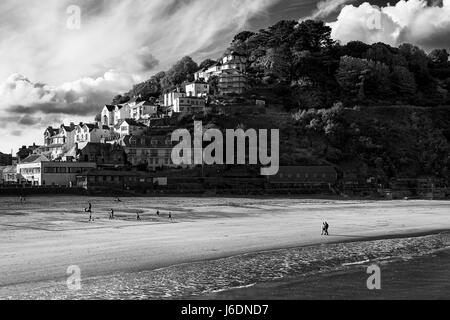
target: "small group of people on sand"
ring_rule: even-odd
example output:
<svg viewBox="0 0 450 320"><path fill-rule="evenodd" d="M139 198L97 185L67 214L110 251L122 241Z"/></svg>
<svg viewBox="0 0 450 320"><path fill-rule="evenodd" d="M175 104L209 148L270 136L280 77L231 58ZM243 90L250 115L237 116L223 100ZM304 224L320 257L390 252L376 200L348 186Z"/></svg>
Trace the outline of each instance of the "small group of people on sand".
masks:
<svg viewBox="0 0 450 320"><path fill-rule="evenodd" d="M323 235L328 236L329 236L329 226L328 222L324 221L326 222L323 222L322 230L322 234L320 235L325 236Z"/></svg>
<svg viewBox="0 0 450 320"><path fill-rule="evenodd" d="M89 222L93 222L94 220L92 213L92 204L90 201L88 204L88 207L84 209L85 213L89 213ZM115 218L115 213L114 209L110 209L109 214L109 220L114 220ZM139 210L136 214L136 220L138 221L142 221ZM170 211L168 217L171 222L173 222L173 219L172 214ZM160 217L161 215L159 209L156 213L157 217ZM119 202L123 202L118 198L114 201Z"/></svg>

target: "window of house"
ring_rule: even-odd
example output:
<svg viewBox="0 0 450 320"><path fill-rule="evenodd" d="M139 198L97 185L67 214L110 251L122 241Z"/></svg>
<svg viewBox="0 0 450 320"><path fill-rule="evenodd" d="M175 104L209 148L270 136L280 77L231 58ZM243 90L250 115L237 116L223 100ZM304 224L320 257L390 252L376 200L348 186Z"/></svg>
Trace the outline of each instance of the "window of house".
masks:
<svg viewBox="0 0 450 320"><path fill-rule="evenodd" d="M46 173L51 174L56 173L56 168L50 167L45 167L44 169L44 173Z"/></svg>

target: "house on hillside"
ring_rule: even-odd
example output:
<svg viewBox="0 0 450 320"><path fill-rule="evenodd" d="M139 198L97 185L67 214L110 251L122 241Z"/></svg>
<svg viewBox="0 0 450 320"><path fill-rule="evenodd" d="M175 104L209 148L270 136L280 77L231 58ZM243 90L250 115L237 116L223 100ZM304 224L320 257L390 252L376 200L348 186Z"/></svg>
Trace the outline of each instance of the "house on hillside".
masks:
<svg viewBox="0 0 450 320"><path fill-rule="evenodd" d="M204 98L194 97L180 97L175 100L173 108L173 112L178 113L184 114L195 113L200 113L205 111L206 106L206 102Z"/></svg>
<svg viewBox="0 0 450 320"><path fill-rule="evenodd" d="M115 125L115 106L113 105L105 105L102 110L101 115L101 121L102 125L107 126L111 126Z"/></svg>
<svg viewBox="0 0 450 320"><path fill-rule="evenodd" d="M22 146L19 150L16 155L18 163L19 162L20 162L27 158L29 156L33 154L33 153L40 147L35 144L32 144L34 145L28 147L26 146Z"/></svg>
<svg viewBox="0 0 450 320"><path fill-rule="evenodd" d="M222 95L233 94L243 94L247 87L247 80L246 75L242 72L238 70L234 69L228 69L223 71L219 78L219 83L218 85L219 91Z"/></svg>
<svg viewBox="0 0 450 320"><path fill-rule="evenodd" d="M219 78L219 89L221 94L228 94L232 93L237 94L242 94L246 87L247 80L245 75L246 73L246 65L247 59L242 55L236 52L232 52L224 56L224 57L211 67L198 71L195 75L195 81L203 81L207 82L214 76Z"/></svg>
<svg viewBox="0 0 450 320"><path fill-rule="evenodd" d="M174 167L171 156L172 154L172 143L170 134L157 136L127 136L123 138L122 143L129 163L133 166L145 165L150 170L156 170L157 168Z"/></svg>
<svg viewBox="0 0 450 320"><path fill-rule="evenodd" d="M149 119L155 117L157 117L158 113L158 106L149 102L145 101L144 101L137 103L130 106L130 118L135 120L137 121L145 119Z"/></svg>
<svg viewBox="0 0 450 320"><path fill-rule="evenodd" d="M210 86L206 82L198 80L195 81L187 84L186 87L186 96L189 97L203 97L207 96L210 92Z"/></svg>
<svg viewBox="0 0 450 320"><path fill-rule="evenodd" d="M90 143L92 142L86 144L82 149L77 149L76 159L80 162L93 162L100 166L111 166L113 167L124 166L126 162L126 155L122 146L118 145L99 143Z"/></svg>
<svg viewBox="0 0 450 320"><path fill-rule="evenodd" d="M114 114L114 118L115 122L114 125L116 125L119 121L130 118L131 114L131 108L132 104L128 103L124 104L118 105L115 106Z"/></svg>
<svg viewBox="0 0 450 320"><path fill-rule="evenodd" d="M76 126L75 137L75 143L78 149L82 149L87 143L92 142L96 143L100 142L104 139L109 139L114 132L107 126L100 126L97 124L81 124Z"/></svg>
<svg viewBox="0 0 450 320"><path fill-rule="evenodd" d="M127 119L123 120L120 120L116 126L114 128L115 132L119 134L121 136L119 137L130 136L139 136L144 135L148 131L148 127L144 124L140 123L133 119Z"/></svg>
<svg viewBox="0 0 450 320"><path fill-rule="evenodd" d="M165 94L164 95L164 106L169 108L173 108L174 104L175 104L175 100L179 98L186 97L186 93L182 92L179 88L177 89L172 91Z"/></svg>
<svg viewBox="0 0 450 320"><path fill-rule="evenodd" d="M69 150L74 147L75 143L75 139L76 127L72 122L68 127L63 124L57 130L51 127L47 128L44 134L44 146L37 149L34 153L47 156L51 160L55 160L61 157L65 153Z"/></svg>

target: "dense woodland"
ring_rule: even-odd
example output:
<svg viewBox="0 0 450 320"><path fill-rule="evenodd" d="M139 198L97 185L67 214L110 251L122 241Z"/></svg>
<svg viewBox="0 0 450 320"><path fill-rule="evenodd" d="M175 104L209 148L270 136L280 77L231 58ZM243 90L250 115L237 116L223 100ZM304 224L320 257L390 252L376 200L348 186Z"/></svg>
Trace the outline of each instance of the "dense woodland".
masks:
<svg viewBox="0 0 450 320"><path fill-rule="evenodd" d="M246 97L262 96L272 105L280 106L282 111L291 115L283 124L278 124L282 130L282 165L296 165L333 164L345 171L355 173L361 178L374 177L379 181L387 181L391 178L429 176L449 179L450 161L450 108L450 70L449 55L445 49L436 49L429 53L411 44L404 44L397 48L381 43L370 45L357 41L343 45L331 39L331 29L322 22L309 20L299 23L295 21L281 21L269 28L255 32L242 32L235 36L228 50L247 56L249 88ZM156 99L166 92L188 81L193 81L193 73L216 62L208 59L199 65L189 57L184 57L166 72L160 72L145 82L137 85L128 93L114 98L115 103L125 102L132 96L140 96L144 99ZM228 124L251 127L253 117L245 114ZM258 120L268 126L271 120L267 117ZM213 78L210 83L214 93L217 79ZM228 121L224 119L209 119L216 123Z"/></svg>

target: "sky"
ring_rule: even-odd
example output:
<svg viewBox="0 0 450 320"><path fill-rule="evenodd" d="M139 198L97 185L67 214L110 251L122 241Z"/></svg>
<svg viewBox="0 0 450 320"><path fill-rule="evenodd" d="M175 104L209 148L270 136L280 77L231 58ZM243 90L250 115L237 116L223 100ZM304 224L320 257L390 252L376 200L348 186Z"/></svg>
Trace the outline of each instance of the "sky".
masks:
<svg viewBox="0 0 450 320"><path fill-rule="evenodd" d="M360 40L369 43L381 41L394 45L408 42L418 45L427 50L434 48L450 48L450 0L408 0L396 1L370 0L366 2L358 0L104 0L1 0L0 5L0 152L8 153L24 145L41 144L46 126L73 122L90 121L116 94L126 92L136 83L147 79L156 72L167 69L183 56L190 55L198 62L211 57L218 57L229 44L235 34L244 30L256 30L267 27L282 19L301 20L310 18L324 20L333 28L332 37L344 43L353 40Z"/></svg>

